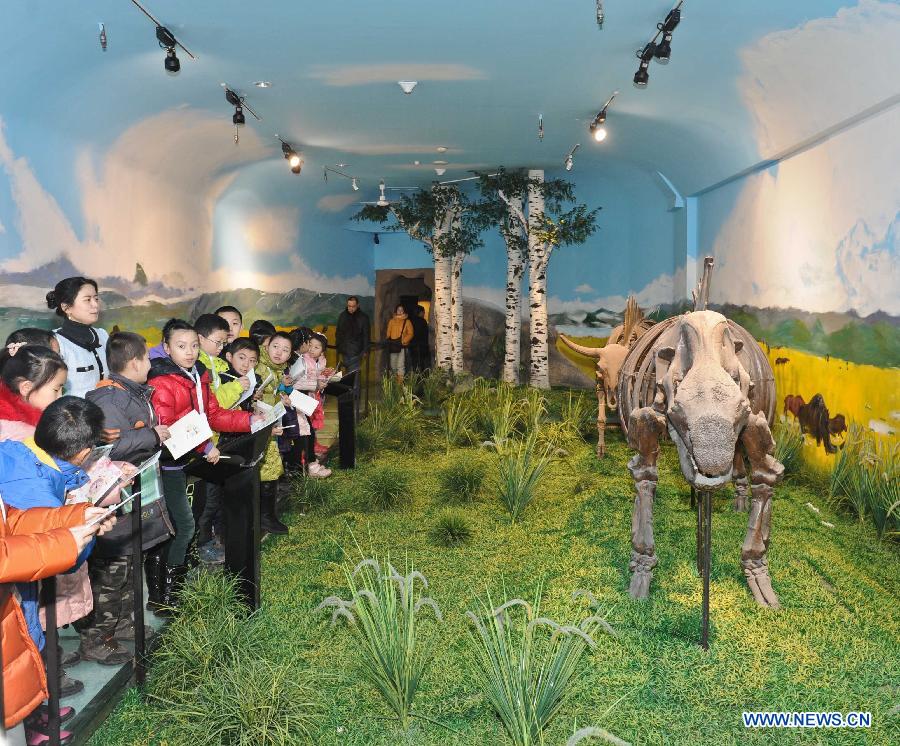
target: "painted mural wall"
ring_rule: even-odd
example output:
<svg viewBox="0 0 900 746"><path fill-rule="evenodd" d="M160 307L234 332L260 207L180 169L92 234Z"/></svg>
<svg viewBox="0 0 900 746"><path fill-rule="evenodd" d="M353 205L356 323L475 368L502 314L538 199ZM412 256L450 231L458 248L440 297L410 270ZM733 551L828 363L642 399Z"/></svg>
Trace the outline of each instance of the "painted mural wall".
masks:
<svg viewBox="0 0 900 746"><path fill-rule="evenodd" d="M698 197L698 245L716 257L711 297L767 346L780 398L799 395L807 404L819 393L833 418L837 413L895 444L900 426L900 183L895 166L900 159L900 102L894 96L811 144L798 148L779 161ZM857 8L767 36L743 52L744 76L738 81L748 109L754 113L756 141L764 155L799 139L797 121L836 102L825 86L812 84L833 75L836 86L853 74L833 61L814 71L802 62L814 48L823 46L842 51L840 57L864 55L880 36L900 33L900 5L864 1ZM826 446L807 437L804 455L813 463L827 469L835 458ZM894 44L884 64L896 70L900 60ZM836 432L833 443L839 448L846 434ZM859 81L863 87L880 83L877 69L874 81Z"/></svg>

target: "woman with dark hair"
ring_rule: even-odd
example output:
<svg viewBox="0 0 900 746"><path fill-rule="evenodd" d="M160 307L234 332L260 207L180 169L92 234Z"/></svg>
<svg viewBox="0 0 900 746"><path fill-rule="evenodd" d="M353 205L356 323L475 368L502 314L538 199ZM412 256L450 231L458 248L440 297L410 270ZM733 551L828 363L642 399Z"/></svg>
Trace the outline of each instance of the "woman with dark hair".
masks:
<svg viewBox="0 0 900 746"><path fill-rule="evenodd" d="M97 283L91 279L80 277L71 277L60 281L46 297L48 307L55 310L56 314L64 319L62 326L54 330L59 343L62 357L68 365L69 371L65 394L82 397L88 391L94 389L99 381L107 375L108 368L105 356L105 347L109 334L103 329L94 327L99 318L100 307Z"/></svg>

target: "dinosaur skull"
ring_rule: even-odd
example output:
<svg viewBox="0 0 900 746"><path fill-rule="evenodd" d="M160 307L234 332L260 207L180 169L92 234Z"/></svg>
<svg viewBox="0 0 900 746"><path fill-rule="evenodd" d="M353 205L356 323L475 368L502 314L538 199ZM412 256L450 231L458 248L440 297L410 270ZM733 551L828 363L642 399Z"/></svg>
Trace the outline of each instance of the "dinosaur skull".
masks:
<svg viewBox="0 0 900 746"><path fill-rule="evenodd" d="M743 342L734 338L724 317L712 311L688 313L678 322L676 347L663 347L657 353L657 378L658 390L655 406L666 415L669 432L678 450L682 470L686 479L696 487L715 487L730 481L737 441L748 420L751 410L749 402L750 378L737 356Z"/></svg>

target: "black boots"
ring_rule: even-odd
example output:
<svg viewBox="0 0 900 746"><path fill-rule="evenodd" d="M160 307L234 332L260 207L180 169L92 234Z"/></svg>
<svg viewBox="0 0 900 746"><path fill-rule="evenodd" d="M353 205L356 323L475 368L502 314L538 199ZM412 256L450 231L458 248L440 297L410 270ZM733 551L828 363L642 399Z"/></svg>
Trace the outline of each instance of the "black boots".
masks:
<svg viewBox="0 0 900 746"><path fill-rule="evenodd" d="M149 610L155 610L159 608L161 603L161 579L163 564L162 556L160 552L151 550L145 558L144 563L145 574L148 591L148 601L146 607Z"/></svg>
<svg viewBox="0 0 900 746"><path fill-rule="evenodd" d="M177 593L180 589L187 571L186 565L173 566L166 564L162 564L159 579L159 591L157 599L148 602L147 606L156 616L167 617L172 616L176 607L178 606Z"/></svg>
<svg viewBox="0 0 900 746"><path fill-rule="evenodd" d="M278 481L266 481L260 483L260 532L281 535L287 534L289 530L287 526L278 519L277 512Z"/></svg>

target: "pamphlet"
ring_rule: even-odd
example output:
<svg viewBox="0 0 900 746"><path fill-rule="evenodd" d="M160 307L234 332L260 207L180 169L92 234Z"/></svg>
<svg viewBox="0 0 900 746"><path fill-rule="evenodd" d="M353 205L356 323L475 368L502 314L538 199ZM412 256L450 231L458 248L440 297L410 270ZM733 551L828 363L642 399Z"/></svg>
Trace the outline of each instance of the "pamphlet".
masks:
<svg viewBox="0 0 900 746"><path fill-rule="evenodd" d="M329 383L336 382L340 382L343 377L342 371L336 371L328 380Z"/></svg>
<svg viewBox="0 0 900 746"><path fill-rule="evenodd" d="M155 468L159 461L162 452L158 452L136 467L126 462L119 462L121 465L121 478L115 483L109 486L107 490L96 499L92 501L95 505L100 504L110 495L115 491L124 489L129 483L135 480L143 474L147 469Z"/></svg>
<svg viewBox="0 0 900 746"><path fill-rule="evenodd" d="M67 498L68 503L88 502L95 504L108 494L110 488L119 482L125 474L124 470L106 456L102 456L89 467L88 474L90 481L77 489L70 492Z"/></svg>
<svg viewBox="0 0 900 746"><path fill-rule="evenodd" d="M232 409L237 409L248 399L253 396L256 389L257 380L253 369L250 369L247 375L250 383L249 387L242 394L238 401L233 405Z"/></svg>
<svg viewBox="0 0 900 746"><path fill-rule="evenodd" d="M308 417L314 413L319 403L316 398L309 396L298 390L294 390L290 395L289 399L293 407L301 412Z"/></svg>
<svg viewBox="0 0 900 746"><path fill-rule="evenodd" d="M86 524L89 527L96 525L104 521L122 507L130 502L141 494L141 491L135 491L120 502L107 508L104 512Z"/></svg>
<svg viewBox="0 0 900 746"><path fill-rule="evenodd" d="M266 419L259 421L255 421L251 423L251 432L255 433L279 421L286 411L283 403L279 402L273 407L263 402L257 402L255 406L258 413L264 415Z"/></svg>
<svg viewBox="0 0 900 746"><path fill-rule="evenodd" d="M205 416L196 410L193 410L169 426L170 438L162 443L169 451L174 459L177 459L211 438L213 434Z"/></svg>
<svg viewBox="0 0 900 746"><path fill-rule="evenodd" d="M101 458L108 457L115 444L108 444L94 447L85 459L80 466L86 472L90 473L95 464L99 462Z"/></svg>

